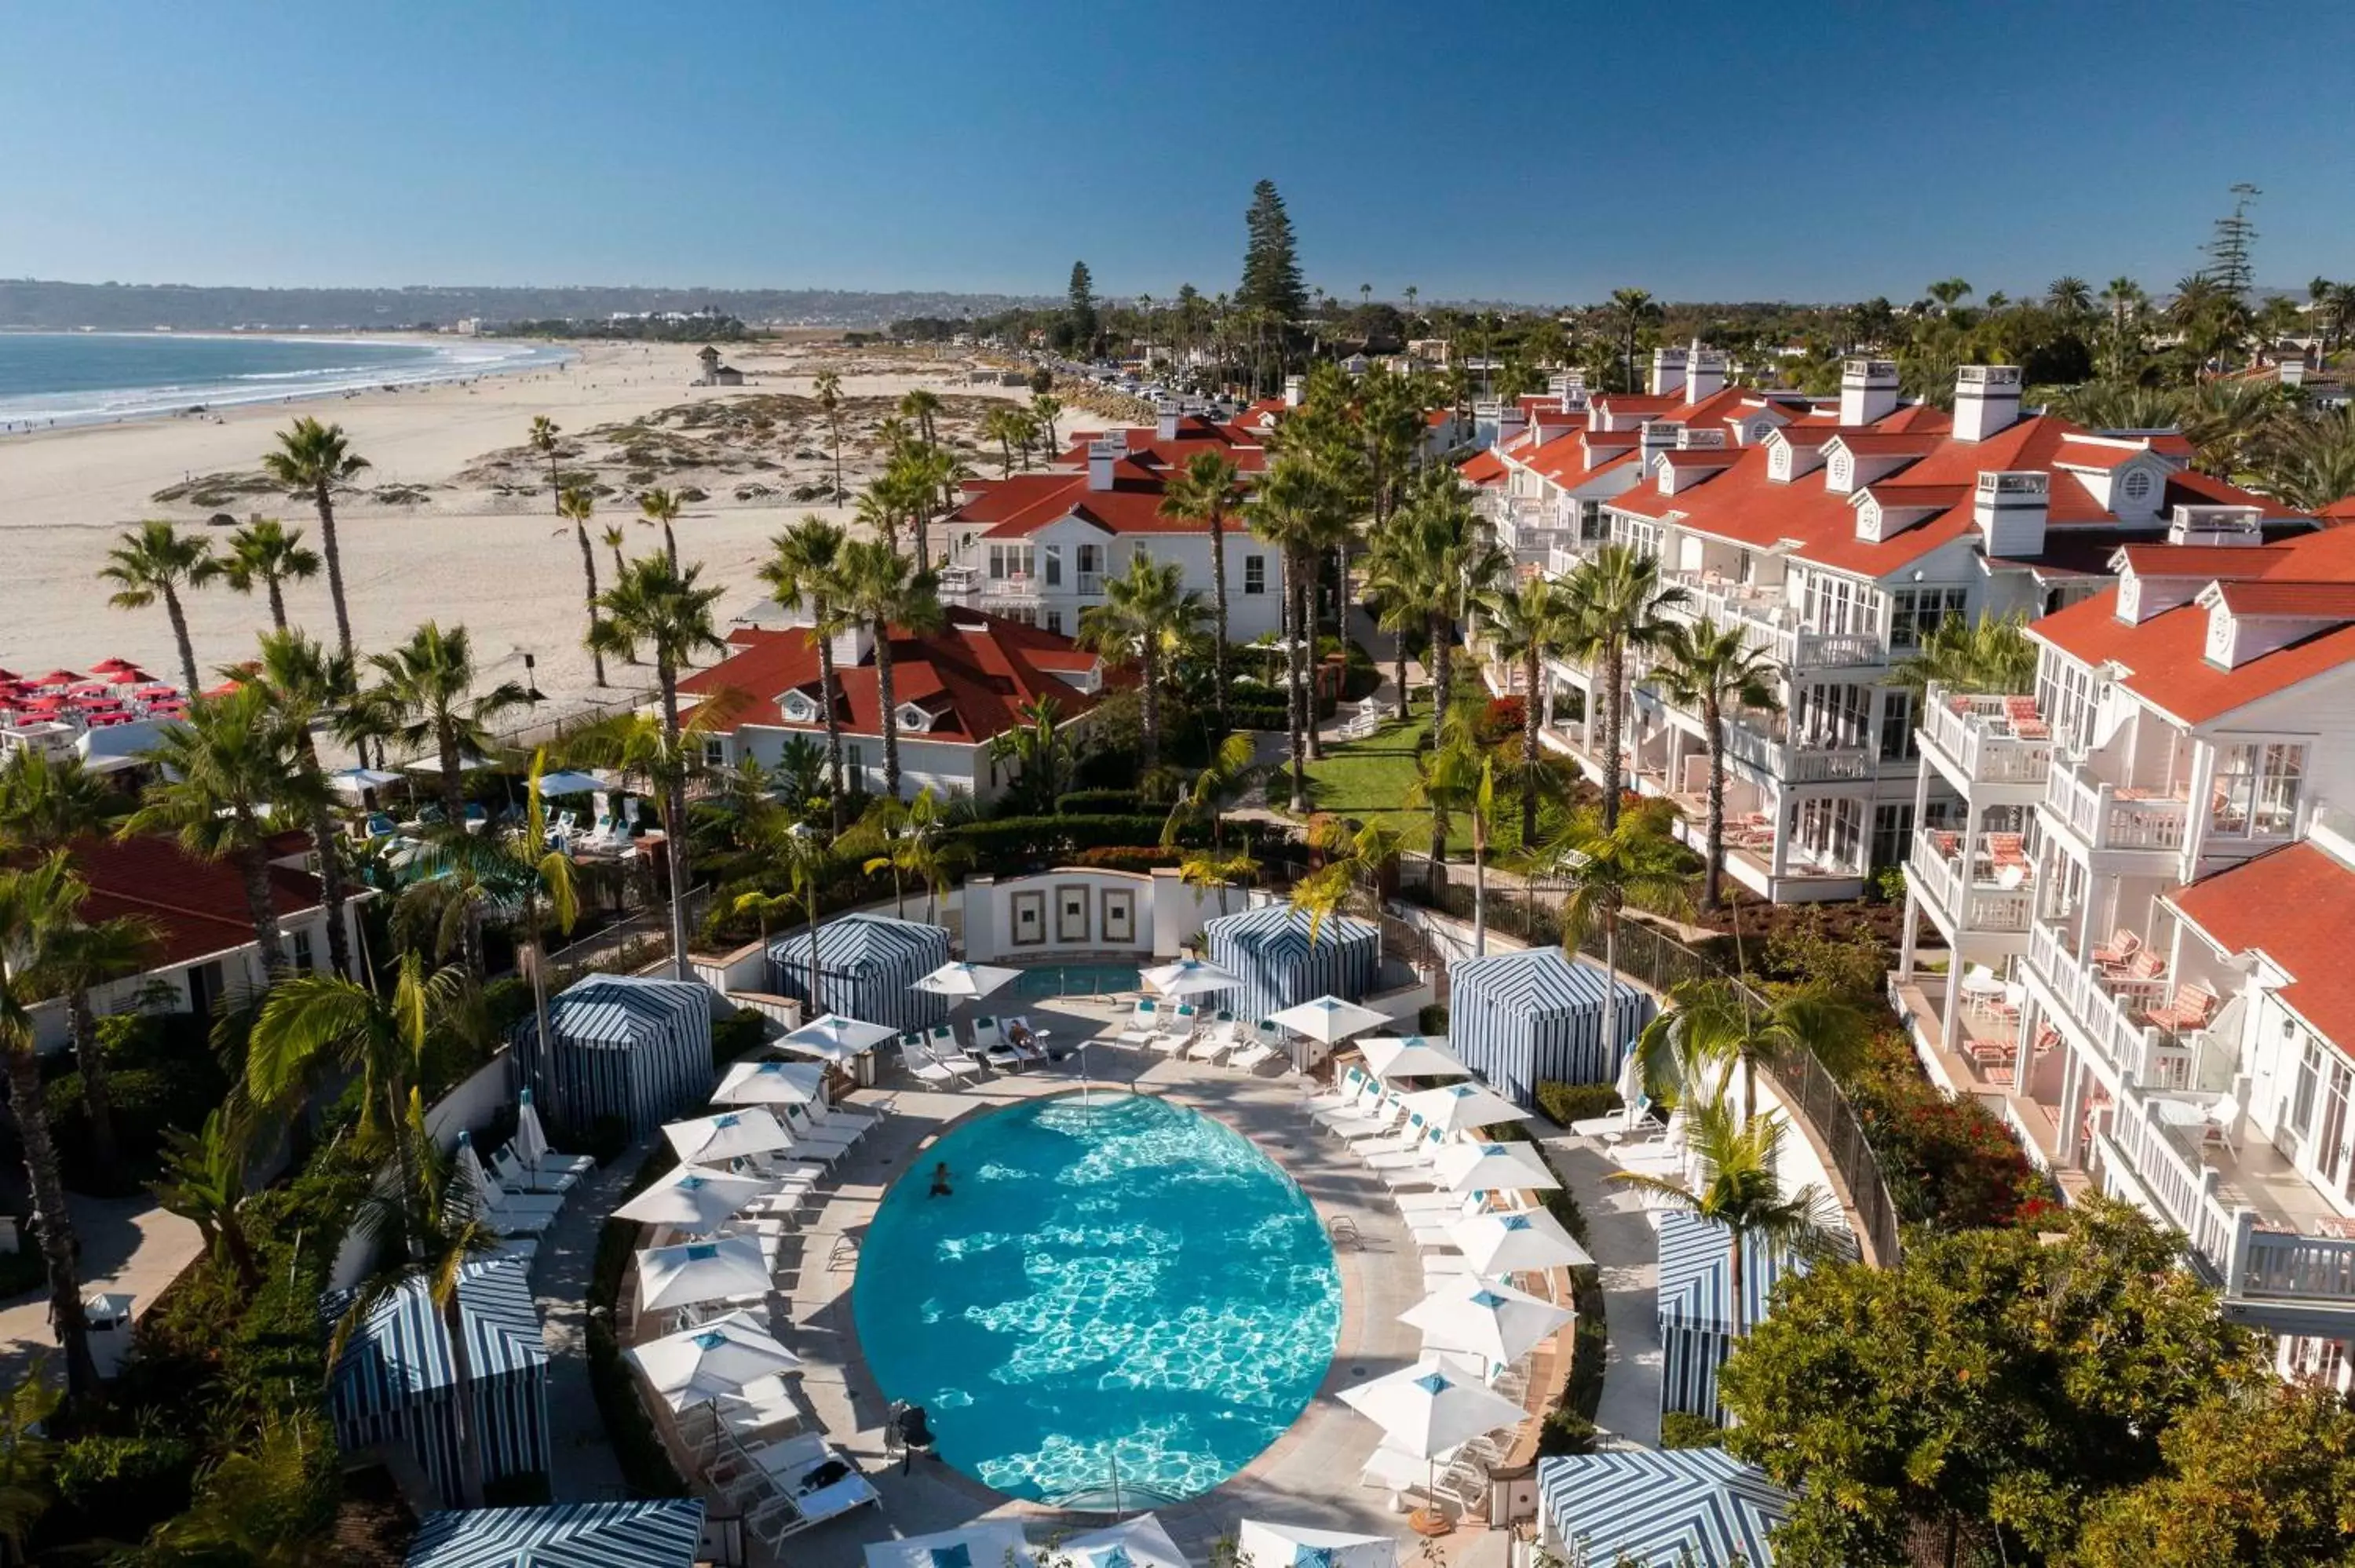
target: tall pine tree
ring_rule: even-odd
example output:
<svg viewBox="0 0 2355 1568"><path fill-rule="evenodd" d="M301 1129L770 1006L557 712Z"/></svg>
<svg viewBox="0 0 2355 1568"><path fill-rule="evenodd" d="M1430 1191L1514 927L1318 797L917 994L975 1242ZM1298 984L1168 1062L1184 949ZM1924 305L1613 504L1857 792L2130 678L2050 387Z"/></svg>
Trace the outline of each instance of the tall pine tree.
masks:
<svg viewBox="0 0 2355 1568"><path fill-rule="evenodd" d="M1307 305L1290 220L1282 199L1272 181L1263 179L1255 184L1253 201L1246 217L1248 236L1242 277L1235 302L1251 327L1253 342L1253 387L1263 390L1269 382L1265 373L1271 365L1278 378L1285 369L1287 340L1292 324L1306 313Z"/></svg>
<svg viewBox="0 0 2355 1568"><path fill-rule="evenodd" d="M1093 358L1099 335L1099 318L1092 290L1092 275L1084 260L1075 260L1070 276L1068 307L1070 326L1076 354L1084 360Z"/></svg>

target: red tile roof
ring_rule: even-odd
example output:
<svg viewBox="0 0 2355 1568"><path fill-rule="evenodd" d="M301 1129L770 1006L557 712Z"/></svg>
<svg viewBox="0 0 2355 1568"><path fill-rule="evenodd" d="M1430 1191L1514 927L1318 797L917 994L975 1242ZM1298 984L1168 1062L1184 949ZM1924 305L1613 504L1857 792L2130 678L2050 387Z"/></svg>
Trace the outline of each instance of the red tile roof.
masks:
<svg viewBox="0 0 2355 1568"><path fill-rule="evenodd" d="M1020 705L1042 695L1052 695L1066 718L1092 708L1099 699L1059 676L1078 676L1096 665L1095 655L1078 650L1070 638L976 611L952 609L947 630L922 637L897 629L891 636L895 699L922 706L933 715L929 736L975 744L1019 725ZM821 720L797 726L784 719L776 700L793 690L819 697L819 654L803 628L779 630L744 629L730 634L737 653L680 682L681 694L704 699L724 693L739 694L744 704L737 723L822 731ZM857 666L837 668L837 700L844 732L865 736L881 736L879 679L872 659ZM1106 677L1110 686L1123 683L1116 673Z"/></svg>
<svg viewBox="0 0 2355 1568"><path fill-rule="evenodd" d="M2270 579L2258 581L2229 581L2217 584L2218 596L2232 613L2241 615L2355 621L2355 583L2287 581Z"/></svg>
<svg viewBox="0 0 2355 1568"><path fill-rule="evenodd" d="M2335 524L2355 523L2355 495L2350 495L2331 503L2318 510L2316 515Z"/></svg>
<svg viewBox="0 0 2355 1568"><path fill-rule="evenodd" d="M1092 490L1087 471L1060 470L968 482L964 500L947 521L992 524L986 536L996 538L1028 537L1041 527L1071 516L1115 534L1197 534L1206 532L1199 519L1163 517L1158 511L1165 493L1165 470L1135 453L1114 463L1112 489Z"/></svg>
<svg viewBox="0 0 2355 1568"><path fill-rule="evenodd" d="M2209 580L2259 577L2293 557L2291 553L2278 546L2179 546L2154 543L2123 545L2119 552L2136 576L2154 577L2189 577Z"/></svg>
<svg viewBox="0 0 2355 1568"><path fill-rule="evenodd" d="M151 962L155 969L183 964L250 944L255 939L241 874L232 863L206 861L191 855L170 838L144 836L124 840L89 838L78 841L69 848L75 869L91 886L83 915L93 921L131 916L149 921L160 936L160 948ZM272 864L269 871L271 898L282 920L318 906L323 899L316 879L304 873Z"/></svg>
<svg viewBox="0 0 2355 1568"><path fill-rule="evenodd" d="M1485 486L1499 482L1507 476L1508 470L1505 459L1494 449L1482 450L1457 466L1459 474L1467 482Z"/></svg>
<svg viewBox="0 0 2355 1568"><path fill-rule="evenodd" d="M2229 955L2254 952L2291 978L2275 994L2279 1000L2344 1054L2355 1056L2355 965L2346 961L2347 932L2355 928L2355 873L2313 844L2301 842L2273 851L2178 890L2166 902Z"/></svg>

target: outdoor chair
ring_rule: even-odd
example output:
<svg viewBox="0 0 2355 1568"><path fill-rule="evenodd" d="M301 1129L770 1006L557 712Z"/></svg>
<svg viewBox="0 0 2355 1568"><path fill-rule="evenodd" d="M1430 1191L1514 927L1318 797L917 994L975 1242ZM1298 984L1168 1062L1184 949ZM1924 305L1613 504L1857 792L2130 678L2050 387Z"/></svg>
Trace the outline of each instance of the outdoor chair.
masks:
<svg viewBox="0 0 2355 1568"><path fill-rule="evenodd" d="M2219 1001L2217 995L2210 987L2191 980L2178 987L2172 1001L2164 1006L2154 1010L2147 1014L2150 1022L2178 1033L2189 1032L2205 1027L2213 1015Z"/></svg>
<svg viewBox="0 0 2355 1568"><path fill-rule="evenodd" d="M2123 967L2143 949L2143 941L2138 934L2124 927L2115 930L2108 943L2095 946L2091 956L2094 962L2106 967Z"/></svg>
<svg viewBox="0 0 2355 1568"><path fill-rule="evenodd" d="M1009 1072L1019 1071L1023 1059L1021 1054L1004 1043L998 1021L994 1017L980 1017L974 1020L972 1026L972 1044L969 1054L977 1055L989 1067Z"/></svg>
<svg viewBox="0 0 2355 1568"><path fill-rule="evenodd" d="M1046 1061L1046 1052L1036 1044L1039 1032L1025 1014L1013 1014L1007 1018L1003 1043L1024 1064Z"/></svg>
<svg viewBox="0 0 2355 1568"><path fill-rule="evenodd" d="M902 1066L922 1084L952 1086L957 1081L951 1070L935 1060L923 1047L919 1036L909 1034L900 1037L900 1049Z"/></svg>
<svg viewBox="0 0 2355 1568"><path fill-rule="evenodd" d="M1352 1065L1344 1073L1338 1086L1334 1090L1306 1095L1303 1106L1313 1115L1324 1111L1346 1108L1357 1103L1366 1085L1373 1081L1371 1076L1361 1065Z"/></svg>
<svg viewBox="0 0 2355 1568"><path fill-rule="evenodd" d="M1158 1004L1151 999L1141 999L1135 1006L1130 1016L1114 1037L1119 1044L1148 1045L1157 1033L1163 1022Z"/></svg>
<svg viewBox="0 0 2355 1568"><path fill-rule="evenodd" d="M580 1181L579 1173L571 1171L552 1169L546 1171L533 1171L523 1165L510 1144L500 1150L493 1158L491 1170L505 1189L521 1193L561 1195L570 1192Z"/></svg>

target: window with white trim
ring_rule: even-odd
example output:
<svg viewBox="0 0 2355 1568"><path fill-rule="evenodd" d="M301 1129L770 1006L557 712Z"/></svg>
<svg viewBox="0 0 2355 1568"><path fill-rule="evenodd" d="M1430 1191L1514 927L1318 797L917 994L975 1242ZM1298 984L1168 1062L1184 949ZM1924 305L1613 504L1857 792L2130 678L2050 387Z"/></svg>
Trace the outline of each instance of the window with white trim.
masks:
<svg viewBox="0 0 2355 1568"><path fill-rule="evenodd" d="M2211 813L2210 832L2224 838L2279 836L2296 830L2307 747L2301 742L2253 742L2228 745L2219 747Z"/></svg>
<svg viewBox="0 0 2355 1568"><path fill-rule="evenodd" d="M1266 590L1266 562L1264 555L1250 554L1243 558L1243 592L1247 595L1263 595Z"/></svg>
<svg viewBox="0 0 2355 1568"><path fill-rule="evenodd" d="M2126 500L2139 503L2147 501L2155 488L2154 476L2145 468L2136 467L2127 470L2120 481L2120 494Z"/></svg>
<svg viewBox="0 0 2355 1568"><path fill-rule="evenodd" d="M2089 746L2096 705L2091 670L2072 661L2047 656L2040 665L2037 683L2038 708L2052 730L2056 744L2063 750L2081 753Z"/></svg>
<svg viewBox="0 0 2355 1568"><path fill-rule="evenodd" d="M1966 615L1969 590L1963 587L1926 587L1892 588L1890 593L1891 606L1890 644L1892 651L1908 652L1919 649L1934 629L1948 618Z"/></svg>

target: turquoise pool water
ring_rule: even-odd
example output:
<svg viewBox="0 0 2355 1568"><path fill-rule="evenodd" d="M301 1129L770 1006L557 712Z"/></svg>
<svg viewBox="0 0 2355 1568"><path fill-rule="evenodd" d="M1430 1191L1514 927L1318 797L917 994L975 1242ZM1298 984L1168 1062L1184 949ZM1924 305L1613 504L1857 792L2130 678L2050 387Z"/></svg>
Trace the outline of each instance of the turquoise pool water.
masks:
<svg viewBox="0 0 2355 1568"><path fill-rule="evenodd" d="M1106 995L1137 991L1143 987L1137 966L1096 963L1080 963L1024 969L1011 988L1014 994L1030 998Z"/></svg>
<svg viewBox="0 0 2355 1568"><path fill-rule="evenodd" d="M925 1405L944 1461L1007 1494L1080 1506L1108 1506L1115 1479L1129 1508L1199 1495L1233 1474L1293 1424L1321 1382L1335 1351L1342 1303L1333 1253L1308 1202L1281 1170L1241 1136L1190 1110L1146 1097L1100 1096L1035 1101L982 1118L924 1151L885 1199L862 1245L853 1308L862 1350L886 1397ZM929 1196L933 1162L950 1165L953 1195Z"/></svg>

